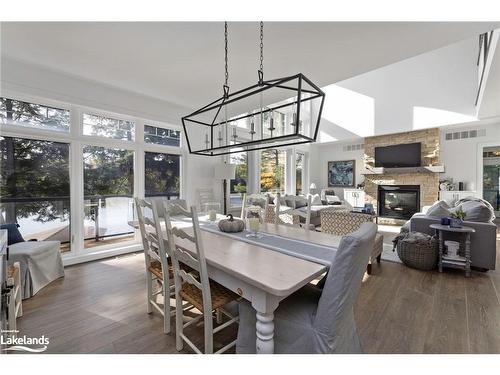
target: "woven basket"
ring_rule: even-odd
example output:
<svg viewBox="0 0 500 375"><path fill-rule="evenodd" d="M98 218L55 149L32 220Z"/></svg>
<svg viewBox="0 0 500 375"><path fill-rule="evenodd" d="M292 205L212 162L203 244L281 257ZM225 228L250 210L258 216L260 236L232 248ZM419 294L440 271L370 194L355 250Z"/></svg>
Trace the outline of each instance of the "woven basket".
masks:
<svg viewBox="0 0 500 375"><path fill-rule="evenodd" d="M398 255L402 262L409 267L424 270L431 270L436 268L438 260L438 241L433 237L424 233L414 232L410 232L402 239L398 241L397 250Z"/></svg>

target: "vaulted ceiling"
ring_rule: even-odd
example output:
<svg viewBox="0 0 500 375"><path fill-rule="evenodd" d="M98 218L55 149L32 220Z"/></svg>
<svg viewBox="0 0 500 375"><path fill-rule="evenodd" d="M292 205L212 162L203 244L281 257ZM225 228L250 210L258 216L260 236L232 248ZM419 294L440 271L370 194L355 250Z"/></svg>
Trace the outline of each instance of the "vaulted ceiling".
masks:
<svg viewBox="0 0 500 375"><path fill-rule="evenodd" d="M185 107L195 109L220 95L222 91L223 73L223 22L101 23L92 22L62 23L45 22L41 23L1 23L1 57L25 62L170 102ZM264 72L268 79L302 72L321 87L478 35L483 32L500 27L499 23L450 22L442 23L347 23L265 22L264 54ZM259 22L245 23L229 22L229 51L230 87L235 90L256 82L257 78L259 43Z"/></svg>

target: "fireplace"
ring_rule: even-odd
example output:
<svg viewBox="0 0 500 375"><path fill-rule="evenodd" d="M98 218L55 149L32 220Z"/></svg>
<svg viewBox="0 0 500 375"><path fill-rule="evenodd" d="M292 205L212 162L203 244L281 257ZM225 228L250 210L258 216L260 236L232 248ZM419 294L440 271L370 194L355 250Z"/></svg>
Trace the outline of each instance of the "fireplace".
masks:
<svg viewBox="0 0 500 375"><path fill-rule="evenodd" d="M378 185L378 212L380 217L399 219L411 219L412 215L420 211L420 185Z"/></svg>

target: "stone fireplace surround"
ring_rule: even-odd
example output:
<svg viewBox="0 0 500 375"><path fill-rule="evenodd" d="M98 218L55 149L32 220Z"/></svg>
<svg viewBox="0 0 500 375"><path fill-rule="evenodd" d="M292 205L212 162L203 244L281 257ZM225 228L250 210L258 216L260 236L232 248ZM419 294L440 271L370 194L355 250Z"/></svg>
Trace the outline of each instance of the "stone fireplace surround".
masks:
<svg viewBox="0 0 500 375"><path fill-rule="evenodd" d="M380 147L401 144L421 142L421 166L439 166L439 150L440 140L438 128L428 129L402 133L370 137L365 138L364 144L365 188L364 186L366 200L374 205L375 212L379 212L378 207L378 185L420 185L420 204L419 211L424 206L431 205L438 199L439 187L439 173L430 171L425 171L415 168L415 171L408 167L403 173L391 171L375 172L374 163L374 159L375 147ZM380 221L390 223L399 223L397 219L388 218Z"/></svg>

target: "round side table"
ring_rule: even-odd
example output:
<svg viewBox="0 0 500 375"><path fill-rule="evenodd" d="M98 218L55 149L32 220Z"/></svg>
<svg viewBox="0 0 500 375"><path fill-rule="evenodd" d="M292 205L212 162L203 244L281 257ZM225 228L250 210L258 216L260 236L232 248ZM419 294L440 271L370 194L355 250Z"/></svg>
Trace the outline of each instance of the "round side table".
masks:
<svg viewBox="0 0 500 375"><path fill-rule="evenodd" d="M431 224L430 227L435 230L439 237L439 251L438 268L441 273L443 267L450 267L464 269L466 278L470 276L471 260L470 235L475 232L475 229L466 226L458 227L459 228L438 224ZM444 254L444 242L443 233L445 232L460 233L464 233L466 237L465 244L465 257L451 256L448 254Z"/></svg>

